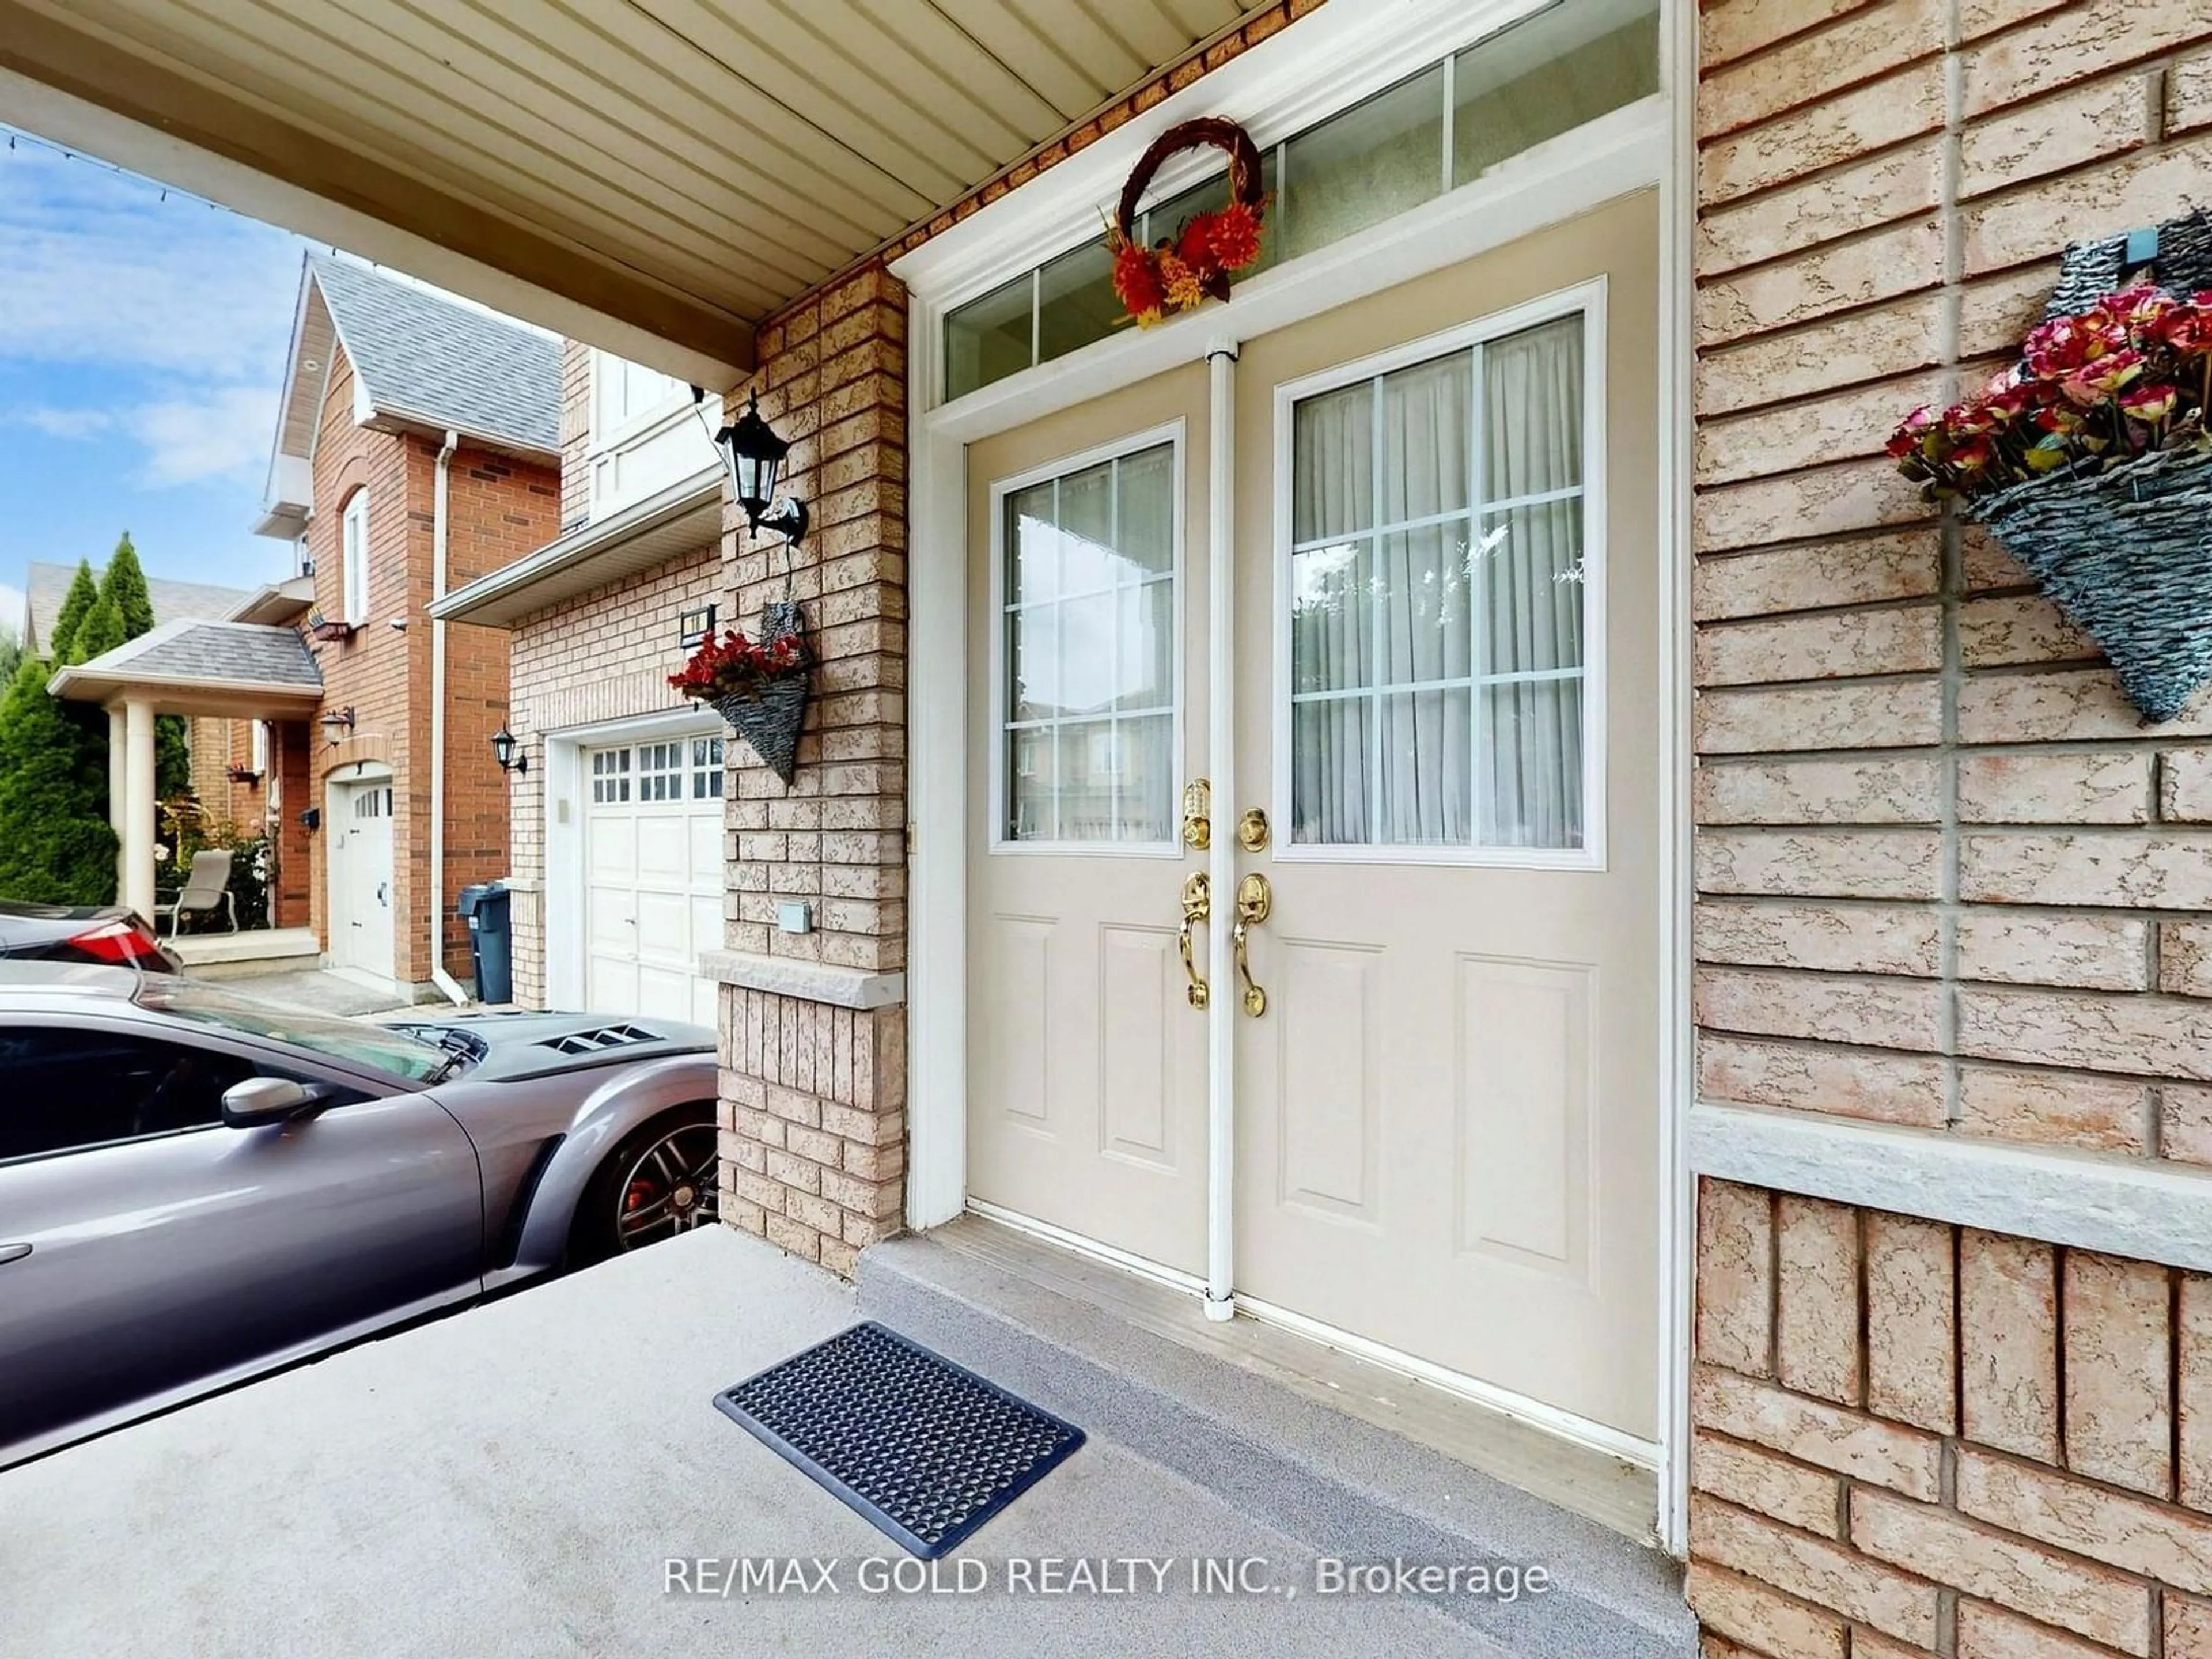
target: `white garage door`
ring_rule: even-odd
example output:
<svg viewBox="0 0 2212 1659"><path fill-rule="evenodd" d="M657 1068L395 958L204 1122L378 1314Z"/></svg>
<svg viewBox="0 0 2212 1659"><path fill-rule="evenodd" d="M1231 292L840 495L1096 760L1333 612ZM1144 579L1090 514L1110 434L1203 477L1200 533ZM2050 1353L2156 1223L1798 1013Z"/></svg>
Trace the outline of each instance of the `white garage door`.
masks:
<svg viewBox="0 0 2212 1659"><path fill-rule="evenodd" d="M716 985L696 974L698 956L722 943L724 738L702 733L587 750L584 757L590 785L586 839L586 899L584 978L587 1010L607 1014L676 1016L711 1026L716 1023Z"/></svg>

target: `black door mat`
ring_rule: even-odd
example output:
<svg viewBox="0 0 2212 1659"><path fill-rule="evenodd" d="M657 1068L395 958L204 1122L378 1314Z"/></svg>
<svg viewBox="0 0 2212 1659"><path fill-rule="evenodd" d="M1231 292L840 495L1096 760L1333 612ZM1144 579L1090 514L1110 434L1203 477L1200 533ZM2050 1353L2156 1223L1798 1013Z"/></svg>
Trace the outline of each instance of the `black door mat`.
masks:
<svg viewBox="0 0 2212 1659"><path fill-rule="evenodd" d="M717 1395L716 1407L920 1559L933 1559L954 1549L1084 1443L1084 1431L873 1321L862 1322Z"/></svg>

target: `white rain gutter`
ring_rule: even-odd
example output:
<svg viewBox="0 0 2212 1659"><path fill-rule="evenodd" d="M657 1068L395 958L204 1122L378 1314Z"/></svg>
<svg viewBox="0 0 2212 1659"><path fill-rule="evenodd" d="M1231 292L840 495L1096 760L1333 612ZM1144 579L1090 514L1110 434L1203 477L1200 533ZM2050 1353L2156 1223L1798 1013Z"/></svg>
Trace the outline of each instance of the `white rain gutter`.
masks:
<svg viewBox="0 0 2212 1659"><path fill-rule="evenodd" d="M1237 342L1225 337L1209 342L1208 617L1210 813L1216 825L1208 852L1212 915L1208 929L1209 979L1207 1280L1204 1313L1211 1322L1234 1318L1235 1059L1239 1009L1231 942L1237 883L1236 777L1234 761L1234 574L1235 400Z"/></svg>
<svg viewBox="0 0 2212 1659"><path fill-rule="evenodd" d="M446 783L447 634L449 624L441 618L432 623L430 738L431 818L428 862L430 978L436 988L457 1006L469 1002L469 994L446 969L443 963L443 904L447 796ZM436 462L434 489L434 541L433 605L444 598L447 589L449 467L459 441L459 432L447 428Z"/></svg>

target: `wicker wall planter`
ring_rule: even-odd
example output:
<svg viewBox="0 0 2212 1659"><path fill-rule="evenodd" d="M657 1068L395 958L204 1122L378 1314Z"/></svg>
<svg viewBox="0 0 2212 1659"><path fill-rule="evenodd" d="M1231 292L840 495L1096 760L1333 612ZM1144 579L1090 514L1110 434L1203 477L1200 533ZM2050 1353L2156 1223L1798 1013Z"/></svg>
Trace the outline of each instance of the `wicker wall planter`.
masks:
<svg viewBox="0 0 2212 1659"><path fill-rule="evenodd" d="M2154 453L2109 471L2035 479L1968 504L1964 514L1987 526L2066 616L2102 648L2130 703L2153 724L2174 720L2212 677L2212 457L2176 451ZM2128 280L2153 280L2183 295L2212 286L2212 211L2201 209L2146 230L2070 244L2044 314L2048 318L2079 315Z"/></svg>
<svg viewBox="0 0 2212 1659"><path fill-rule="evenodd" d="M2078 477L2035 479L1971 504L1966 514L1986 525L2069 619L2102 647L2130 702L2152 723L2173 720L2212 678L2212 458L2181 453L2154 453L2118 468Z"/></svg>
<svg viewBox="0 0 2212 1659"><path fill-rule="evenodd" d="M800 666L765 682L757 697L727 696L713 702L718 713L788 787L795 780L798 745L809 696L808 671L803 653ZM803 637L804 619L798 602L786 599L763 607L759 635L765 641Z"/></svg>

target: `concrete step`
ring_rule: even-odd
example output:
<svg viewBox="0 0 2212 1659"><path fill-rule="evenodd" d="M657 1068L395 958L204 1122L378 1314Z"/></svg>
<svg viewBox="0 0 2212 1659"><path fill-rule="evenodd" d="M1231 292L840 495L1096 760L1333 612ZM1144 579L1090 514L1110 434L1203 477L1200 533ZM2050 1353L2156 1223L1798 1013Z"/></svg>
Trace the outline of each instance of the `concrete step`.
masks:
<svg viewBox="0 0 2212 1659"><path fill-rule="evenodd" d="M861 1311L1188 1480L1273 1530L1344 1561L1542 1565L1553 1588L1510 1601L1461 1595L1424 1598L1504 1654L1543 1659L1688 1659L1697 1652L1695 1625L1683 1601L1680 1567L1655 1547L1448 1455L1425 1425L1488 1417L1479 1407L1393 1374L1382 1388L1375 1368L1246 1319L1208 1326L1195 1298L971 1216L927 1235L893 1240L862 1253L858 1274ZM1396 1425L1341 1408L1341 1400L1379 1397L1397 1402ZM1567 1464L1592 1455L1560 1447Z"/></svg>

